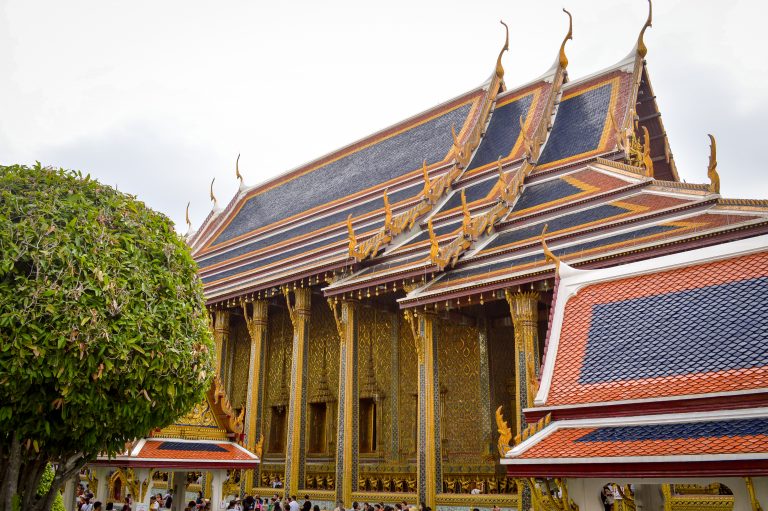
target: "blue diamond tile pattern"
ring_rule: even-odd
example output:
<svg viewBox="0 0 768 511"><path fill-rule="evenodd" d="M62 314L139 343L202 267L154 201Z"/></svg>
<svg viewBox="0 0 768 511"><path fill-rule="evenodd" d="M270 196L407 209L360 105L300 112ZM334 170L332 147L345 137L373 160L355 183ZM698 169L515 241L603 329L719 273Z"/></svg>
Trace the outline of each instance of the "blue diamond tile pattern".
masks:
<svg viewBox="0 0 768 511"><path fill-rule="evenodd" d="M579 375L581 384L652 378L768 366L768 278L760 277L741 281L593 306L586 351Z"/></svg>
<svg viewBox="0 0 768 511"><path fill-rule="evenodd" d="M768 418L756 418L754 419L745 419L687 423L642 425L598 428L575 440L577 442L616 442L639 441L661 441L665 440L738 437L768 434Z"/></svg>

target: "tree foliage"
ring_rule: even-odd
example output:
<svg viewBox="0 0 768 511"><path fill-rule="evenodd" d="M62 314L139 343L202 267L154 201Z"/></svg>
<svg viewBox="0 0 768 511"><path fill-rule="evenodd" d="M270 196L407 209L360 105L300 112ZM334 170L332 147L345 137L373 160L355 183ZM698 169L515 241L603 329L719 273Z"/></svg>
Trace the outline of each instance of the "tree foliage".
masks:
<svg viewBox="0 0 768 511"><path fill-rule="evenodd" d="M66 472L74 470L99 453L115 453L123 449L125 442L147 434L151 429L168 425L202 399L210 377L212 343L197 267L170 220L131 197L78 172L41 167L37 166L0 166L0 442L1 467L0 511L11 498L10 490L23 496L23 509L41 507L33 504L34 492L49 460L57 466L55 487ZM15 488L11 471L17 445L20 468Z"/></svg>

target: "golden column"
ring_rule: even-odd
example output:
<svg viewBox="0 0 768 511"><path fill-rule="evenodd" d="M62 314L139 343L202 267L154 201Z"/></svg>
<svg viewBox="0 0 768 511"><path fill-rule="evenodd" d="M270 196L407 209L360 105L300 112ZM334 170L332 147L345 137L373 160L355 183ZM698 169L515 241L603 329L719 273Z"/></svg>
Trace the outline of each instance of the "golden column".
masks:
<svg viewBox="0 0 768 511"><path fill-rule="evenodd" d="M516 394L515 405L515 414L516 434L520 434L526 426L526 422L522 412L526 408L532 406L538 386L538 307L539 293L534 291L526 292L513 292L509 289L505 289L505 294L510 310L514 332L514 361ZM531 489L525 485L520 496L522 510L528 510L531 506Z"/></svg>
<svg viewBox="0 0 768 511"><path fill-rule="evenodd" d="M262 405L264 389L263 378L263 370L265 359L265 348L267 332L268 304L266 300L257 300L252 302L250 315L246 301L242 303L243 312L251 342L250 351L245 423L247 448L262 458L263 434L261 430L263 409ZM258 469L247 471L245 482L245 491L249 494L255 485L254 480L258 483Z"/></svg>
<svg viewBox="0 0 768 511"><path fill-rule="evenodd" d="M213 316L213 327L215 347L216 362L215 371L216 375L220 378L222 374L222 355L224 346L228 343L230 330L229 311L227 310L215 310Z"/></svg>
<svg viewBox="0 0 768 511"><path fill-rule="evenodd" d="M353 300L342 300L340 315L337 306L337 302L329 300L340 338L339 363L339 378L336 455L336 501L342 501L347 509L352 507L352 492L357 490L358 485L359 427L358 349L358 303Z"/></svg>
<svg viewBox="0 0 768 511"><path fill-rule="evenodd" d="M291 306L288 289L284 289L284 293L288 310L293 327L293 332L290 398L288 415L286 456L284 483L285 495L297 495L300 484L304 481L305 449L305 431L307 391L306 393L307 367L306 362L308 347L308 331L310 318L311 292L310 288L298 288L293 291L295 304Z"/></svg>
<svg viewBox="0 0 768 511"><path fill-rule="evenodd" d="M417 438L417 494L419 503L423 502L434 510L437 493L442 490L442 471L441 448L439 382L437 352L437 342L435 330L436 315L429 312L417 313L407 310L404 315L410 325L416 346L418 362L418 415Z"/></svg>

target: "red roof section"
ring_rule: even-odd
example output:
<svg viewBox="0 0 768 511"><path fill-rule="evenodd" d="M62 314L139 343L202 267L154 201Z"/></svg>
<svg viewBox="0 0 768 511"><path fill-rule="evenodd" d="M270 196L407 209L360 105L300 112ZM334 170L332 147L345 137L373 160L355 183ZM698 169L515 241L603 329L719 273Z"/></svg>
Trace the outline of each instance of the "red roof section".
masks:
<svg viewBox="0 0 768 511"><path fill-rule="evenodd" d="M747 453L768 453L768 433L753 435L721 437L689 438L682 438L659 440L583 442L577 440L597 430L599 428L565 428L554 432L517 457L524 459L547 458L590 458L691 455L713 455Z"/></svg>
<svg viewBox="0 0 768 511"><path fill-rule="evenodd" d="M641 298L671 296L675 293L746 281L768 276L768 254L764 252L731 259L587 286L567 302L555 365L553 381L546 402L546 406L581 404L737 391L768 388L768 367L757 360L752 366L726 367L719 363L714 353L710 368L661 376L630 378L621 380L609 379L594 383L584 382L590 330L596 320L594 316L596 308L606 304L620 304ZM674 337L648 340L650 352L658 356L678 342ZM697 335L694 331L687 340L695 350ZM763 298L759 294L753 306L761 311ZM607 356L603 362L608 366L615 362ZM692 308L689 313L695 316L703 311Z"/></svg>
<svg viewBox="0 0 768 511"><path fill-rule="evenodd" d="M144 445L136 456L136 458L178 460L214 460L247 461L254 460L252 456L228 442L207 443L199 442L180 442L172 440L147 440ZM177 449L167 448L177 445L184 447Z"/></svg>

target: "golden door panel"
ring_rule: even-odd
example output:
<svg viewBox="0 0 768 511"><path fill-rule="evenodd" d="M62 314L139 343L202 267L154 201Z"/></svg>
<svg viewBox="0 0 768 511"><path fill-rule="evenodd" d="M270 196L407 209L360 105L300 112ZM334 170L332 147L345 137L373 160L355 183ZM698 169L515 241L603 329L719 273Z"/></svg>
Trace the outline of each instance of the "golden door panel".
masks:
<svg viewBox="0 0 768 511"><path fill-rule="evenodd" d="M442 319L439 323L438 338L438 352L439 380L441 391L441 433L443 440L443 457L446 462L454 463L458 462L475 463L481 462L485 441L479 434L481 421L487 419L481 409L480 382L480 369L478 331L475 327L456 325Z"/></svg>

